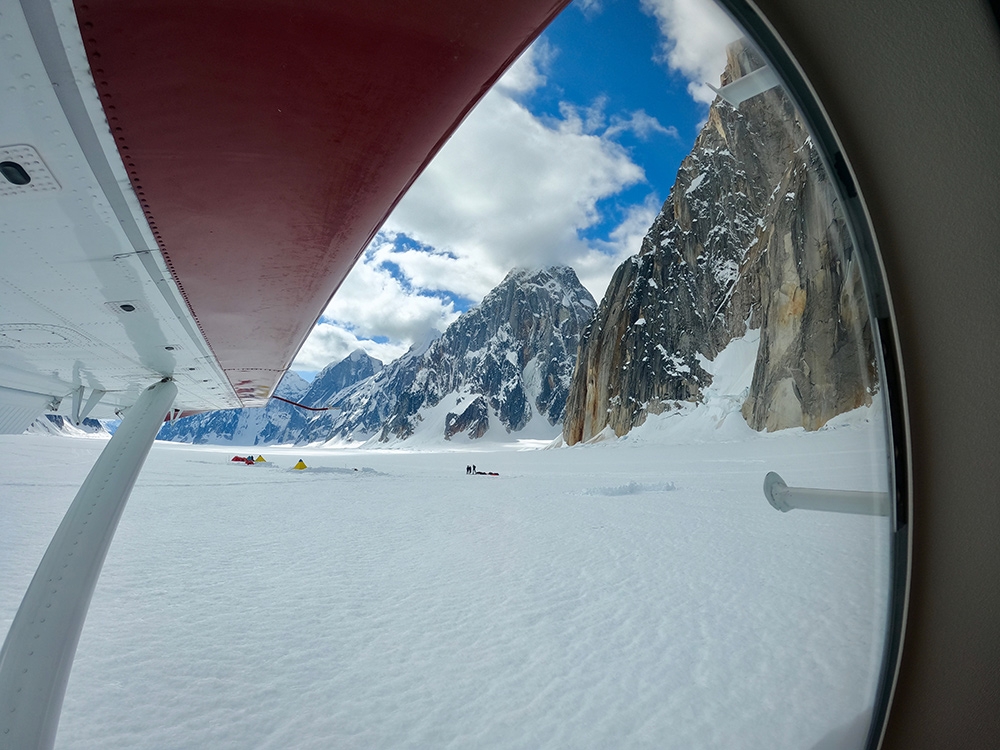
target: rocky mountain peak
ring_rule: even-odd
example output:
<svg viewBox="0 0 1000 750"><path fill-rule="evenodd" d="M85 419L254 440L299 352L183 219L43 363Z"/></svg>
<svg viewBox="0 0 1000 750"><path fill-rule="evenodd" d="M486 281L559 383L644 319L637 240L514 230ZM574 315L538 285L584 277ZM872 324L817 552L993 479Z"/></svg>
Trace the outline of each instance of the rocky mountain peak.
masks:
<svg viewBox="0 0 1000 750"><path fill-rule="evenodd" d="M435 406L448 394L479 396L446 417L445 436L450 439L461 432L478 438L490 428L491 416L509 432L520 430L537 414L555 426L561 420L580 334L597 304L581 284L573 270L563 265L539 270L513 269L482 301L459 318L409 366L401 369L395 379L400 396L383 427L381 439L406 438L416 429L421 410Z"/></svg>
<svg viewBox="0 0 1000 750"><path fill-rule="evenodd" d="M699 364L701 358L712 360L732 339L744 336L748 327L761 329L757 368L742 412L753 429L775 430L798 425L815 429L836 414L868 401L875 372L865 364L875 361L858 266L852 259L849 233L836 206L836 196L810 139L784 92L777 87L742 103L737 109L717 98L690 154L683 160L670 194L642 242L641 251L618 267L583 341L567 407L563 438L570 444L591 438L609 425L621 436L647 418L686 401L699 401L712 376ZM760 56L744 43L731 45L723 84L761 66Z"/></svg>
<svg viewBox="0 0 1000 750"><path fill-rule="evenodd" d="M563 412L581 334L597 305L571 268L515 269L478 304L460 317L442 335L435 331L387 366L359 350L321 370L307 390L300 393L304 381L293 375L287 379L300 404L327 408L317 413L275 400L262 409L243 409L215 412L177 420L161 429L161 439L248 444L323 442L332 439L351 441L408 439L419 431L436 439L479 439L491 431L519 432L533 421L535 436L556 437Z"/></svg>
<svg viewBox="0 0 1000 750"><path fill-rule="evenodd" d="M341 391L356 383L372 376L383 368L383 364L380 360L370 357L363 349L356 349L343 360L329 365L317 374L309 389L303 396L301 402L309 406L319 407L326 405Z"/></svg>
<svg viewBox="0 0 1000 750"><path fill-rule="evenodd" d="M295 371L287 370L275 390L275 395L295 401L299 401L308 391L310 387L310 383L304 379Z"/></svg>

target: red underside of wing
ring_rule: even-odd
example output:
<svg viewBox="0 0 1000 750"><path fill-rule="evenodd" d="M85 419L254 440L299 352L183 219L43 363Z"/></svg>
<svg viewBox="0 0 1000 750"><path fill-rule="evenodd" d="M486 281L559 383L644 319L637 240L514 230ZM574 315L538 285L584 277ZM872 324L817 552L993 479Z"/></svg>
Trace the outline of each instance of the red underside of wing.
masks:
<svg viewBox="0 0 1000 750"><path fill-rule="evenodd" d="M240 397L249 404L267 395L288 365L322 310L401 195L480 96L568 0L434 0L341 2L324 0L77 0L77 12L93 73L121 155L167 262L208 342Z"/></svg>

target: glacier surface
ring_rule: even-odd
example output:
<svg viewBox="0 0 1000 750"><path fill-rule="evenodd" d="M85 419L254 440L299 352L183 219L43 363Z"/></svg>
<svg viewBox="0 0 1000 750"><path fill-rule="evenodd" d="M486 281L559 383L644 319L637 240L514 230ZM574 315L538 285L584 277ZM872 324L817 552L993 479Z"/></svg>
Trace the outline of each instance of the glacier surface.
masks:
<svg viewBox="0 0 1000 750"><path fill-rule="evenodd" d="M601 748L809 748L864 715L872 700L882 654L888 582L888 523L886 519L771 509L760 490L765 473L778 470L791 485L886 490L884 434L874 409L861 409L814 433L794 429L760 436L724 410L728 390L741 389L740 377L717 377L720 399L687 415L659 414L622 440L550 450L521 450L545 441L396 450L263 449L267 465L231 464L231 448L156 443L126 509L93 600L69 684L56 746L60 748ZM46 435L0 436L5 459L0 466L0 632L5 632L50 537L104 441ZM750 361L752 339L711 366L734 373ZM467 476L465 467L473 463L500 476ZM310 469L291 470L300 457Z"/></svg>

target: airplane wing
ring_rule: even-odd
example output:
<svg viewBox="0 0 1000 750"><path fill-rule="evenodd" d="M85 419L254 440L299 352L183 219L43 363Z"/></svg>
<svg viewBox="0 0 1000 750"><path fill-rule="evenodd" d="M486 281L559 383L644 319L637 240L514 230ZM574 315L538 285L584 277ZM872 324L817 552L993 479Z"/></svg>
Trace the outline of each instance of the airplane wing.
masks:
<svg viewBox="0 0 1000 750"><path fill-rule="evenodd" d="M39 564L0 652L0 746L49 749L54 743L63 696L87 609L121 513L166 412L264 404L324 308L391 210L466 114L568 0L431 0L340 2L329 0L28 0L0 0L0 432L19 433L46 410L61 410L74 418L128 411L77 494Z"/></svg>
<svg viewBox="0 0 1000 750"><path fill-rule="evenodd" d="M56 408L78 420L89 413L106 416L134 403L145 386L168 376L179 390L174 406L188 411L264 404L331 297L392 208L470 109L568 0L508 0L499 4L459 0L234 2L230 0L82 0L2 1L0 98L0 431L18 433L45 410Z"/></svg>

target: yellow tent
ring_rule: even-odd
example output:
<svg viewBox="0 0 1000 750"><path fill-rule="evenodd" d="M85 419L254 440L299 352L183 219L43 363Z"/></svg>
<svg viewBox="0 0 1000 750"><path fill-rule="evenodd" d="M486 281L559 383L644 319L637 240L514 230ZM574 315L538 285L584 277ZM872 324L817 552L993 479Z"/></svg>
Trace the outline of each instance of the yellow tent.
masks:
<svg viewBox="0 0 1000 750"><path fill-rule="evenodd" d="M307 467L303 460L300 459L296 465L293 468L298 470L302 470L307 468Z"/></svg>
<svg viewBox="0 0 1000 750"><path fill-rule="evenodd" d="M258 455L258 456L255 461L257 463L266 462L262 455Z"/></svg>

